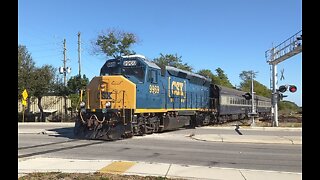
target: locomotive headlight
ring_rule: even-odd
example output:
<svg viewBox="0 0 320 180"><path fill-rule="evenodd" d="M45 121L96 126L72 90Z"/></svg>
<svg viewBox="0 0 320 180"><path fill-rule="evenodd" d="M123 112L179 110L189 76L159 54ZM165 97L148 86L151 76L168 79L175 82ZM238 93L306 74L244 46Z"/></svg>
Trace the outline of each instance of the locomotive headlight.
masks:
<svg viewBox="0 0 320 180"><path fill-rule="evenodd" d="M111 102L106 102L106 108L110 108L111 106Z"/></svg>
<svg viewBox="0 0 320 180"><path fill-rule="evenodd" d="M85 102L82 101L80 104L80 108L84 108L85 106Z"/></svg>
<svg viewBox="0 0 320 180"><path fill-rule="evenodd" d="M101 91L105 91L106 90L105 87L106 89L106 84L100 84L100 89Z"/></svg>

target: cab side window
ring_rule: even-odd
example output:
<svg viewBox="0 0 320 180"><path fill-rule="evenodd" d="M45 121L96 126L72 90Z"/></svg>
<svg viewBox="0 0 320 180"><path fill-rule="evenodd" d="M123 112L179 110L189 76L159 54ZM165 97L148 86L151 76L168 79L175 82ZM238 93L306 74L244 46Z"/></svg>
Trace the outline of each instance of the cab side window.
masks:
<svg viewBox="0 0 320 180"><path fill-rule="evenodd" d="M157 71L152 69L148 71L148 81L152 83L157 83L158 78L157 77Z"/></svg>

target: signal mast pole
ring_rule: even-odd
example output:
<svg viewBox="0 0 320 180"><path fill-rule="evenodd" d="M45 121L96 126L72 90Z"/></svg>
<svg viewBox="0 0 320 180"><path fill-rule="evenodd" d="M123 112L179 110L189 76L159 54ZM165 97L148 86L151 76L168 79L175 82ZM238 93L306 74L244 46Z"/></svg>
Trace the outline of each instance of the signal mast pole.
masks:
<svg viewBox="0 0 320 180"><path fill-rule="evenodd" d="M275 47L273 47L265 52L265 56L267 60L267 64L268 62L272 67L272 84L272 96L272 105L271 112L273 120L272 122L272 126L278 126L278 103L279 95L277 89L277 64L301 52L302 52L302 30L301 30L295 34Z"/></svg>
<svg viewBox="0 0 320 180"><path fill-rule="evenodd" d="M278 100L277 85L277 64L272 64L272 88L272 105L271 112L273 115L273 119L272 126L278 127Z"/></svg>
<svg viewBox="0 0 320 180"><path fill-rule="evenodd" d="M256 115L255 105L254 102L255 104L254 99L254 95L255 91L254 93L253 78L253 70L251 73L251 89L252 101L251 99L252 103L252 112L251 119L252 117L252 122L251 126L255 126L254 116Z"/></svg>

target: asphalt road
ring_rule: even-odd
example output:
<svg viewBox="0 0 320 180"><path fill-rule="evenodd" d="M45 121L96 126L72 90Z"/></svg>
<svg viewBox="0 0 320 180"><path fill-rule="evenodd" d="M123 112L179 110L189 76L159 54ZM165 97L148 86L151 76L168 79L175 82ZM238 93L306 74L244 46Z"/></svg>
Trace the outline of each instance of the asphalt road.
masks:
<svg viewBox="0 0 320 180"><path fill-rule="evenodd" d="M225 167L245 169L273 170L277 171L298 172L302 172L302 145L266 144L244 143L231 143L196 141L187 136L193 133L200 134L211 134L215 133L226 134L240 134L233 129L213 129L207 128L187 129L143 136L137 136L129 139L114 141L80 140L73 138L72 127L54 127L54 131L59 133L47 133L34 134L30 133L18 135L18 158L43 157L72 158L79 159L110 160L122 160L152 162L169 163L188 165L197 165L213 167ZM290 131L257 131L240 129L241 134L246 135L282 135L299 136L302 132ZM30 126L29 128L42 128L38 126L34 127Z"/></svg>

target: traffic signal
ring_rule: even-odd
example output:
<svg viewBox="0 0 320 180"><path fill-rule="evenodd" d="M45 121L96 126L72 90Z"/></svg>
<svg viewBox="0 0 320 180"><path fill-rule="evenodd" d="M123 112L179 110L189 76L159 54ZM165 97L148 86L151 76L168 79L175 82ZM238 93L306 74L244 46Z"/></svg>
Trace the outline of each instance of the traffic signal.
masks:
<svg viewBox="0 0 320 180"><path fill-rule="evenodd" d="M246 94L242 95L246 100L248 100L252 99L252 95L249 93L244 93Z"/></svg>
<svg viewBox="0 0 320 180"><path fill-rule="evenodd" d="M278 90L278 91L282 93L286 91L287 91L287 86L285 85L281 85Z"/></svg>
<svg viewBox="0 0 320 180"><path fill-rule="evenodd" d="M290 85L289 90L289 91L293 93L297 91L297 87L294 85Z"/></svg>

